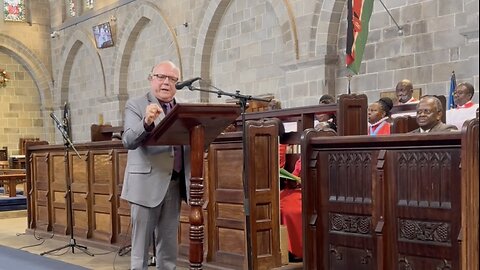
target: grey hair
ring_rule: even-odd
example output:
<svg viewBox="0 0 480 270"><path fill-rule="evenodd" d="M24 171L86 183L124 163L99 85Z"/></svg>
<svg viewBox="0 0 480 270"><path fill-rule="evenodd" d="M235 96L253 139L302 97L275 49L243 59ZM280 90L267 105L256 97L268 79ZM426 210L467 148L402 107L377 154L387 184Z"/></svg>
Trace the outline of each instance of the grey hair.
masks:
<svg viewBox="0 0 480 270"><path fill-rule="evenodd" d="M442 112L443 110L443 106L440 100L435 96L431 95L427 95L422 97L417 105L417 110L418 108L420 103L423 101L433 100L437 109L437 112Z"/></svg>

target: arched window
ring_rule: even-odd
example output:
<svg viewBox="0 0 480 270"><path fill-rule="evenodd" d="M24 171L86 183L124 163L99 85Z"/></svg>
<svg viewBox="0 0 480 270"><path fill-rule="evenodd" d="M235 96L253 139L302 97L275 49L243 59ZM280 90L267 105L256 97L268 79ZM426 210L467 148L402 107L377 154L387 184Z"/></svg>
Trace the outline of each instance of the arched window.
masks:
<svg viewBox="0 0 480 270"><path fill-rule="evenodd" d="M66 12L67 18L76 17L78 14L78 5L76 0L66 0L65 2Z"/></svg>
<svg viewBox="0 0 480 270"><path fill-rule="evenodd" d="M93 9L94 5L94 0L83 0L83 10L84 12Z"/></svg>
<svg viewBox="0 0 480 270"><path fill-rule="evenodd" d="M7 21L11 21L22 22L26 21L26 9L25 0L4 0L4 20Z"/></svg>

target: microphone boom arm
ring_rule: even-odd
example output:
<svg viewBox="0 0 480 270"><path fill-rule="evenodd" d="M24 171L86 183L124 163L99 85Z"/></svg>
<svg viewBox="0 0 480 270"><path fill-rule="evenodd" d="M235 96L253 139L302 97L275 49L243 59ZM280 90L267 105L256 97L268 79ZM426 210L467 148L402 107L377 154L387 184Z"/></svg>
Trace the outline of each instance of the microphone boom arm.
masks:
<svg viewBox="0 0 480 270"><path fill-rule="evenodd" d="M54 121L58 130L59 130L63 137L66 146L69 147L74 150L74 151L79 158L82 159L81 155L80 154L77 150L72 142L69 137L68 133L64 128L62 124L52 111L50 114L51 117Z"/></svg>
<svg viewBox="0 0 480 270"><path fill-rule="evenodd" d="M234 98L234 99L245 100L245 102L248 100L253 100L265 102L269 102L272 100L270 99L266 99L262 98L254 97L250 95L244 95L239 93L241 92L237 89L235 93L229 93L215 87L216 86L210 85L210 86L218 90L212 90L194 87L190 85L188 88L191 91L196 91L210 93L216 94L218 98L222 97L223 96L228 96Z"/></svg>

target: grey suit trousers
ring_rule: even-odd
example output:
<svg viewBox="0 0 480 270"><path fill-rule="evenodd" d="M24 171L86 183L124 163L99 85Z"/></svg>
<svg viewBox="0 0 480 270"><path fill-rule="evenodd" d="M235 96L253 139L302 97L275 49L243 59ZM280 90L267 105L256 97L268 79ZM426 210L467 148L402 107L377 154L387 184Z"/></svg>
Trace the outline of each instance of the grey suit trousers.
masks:
<svg viewBox="0 0 480 270"><path fill-rule="evenodd" d="M132 231L131 270L135 270L139 269L146 270L148 267L148 251L151 241L153 232L155 229L156 259L156 269L167 270L176 269L178 233L181 200L180 196L178 180L171 180L167 192L163 201L157 206L152 208L143 206L137 204L131 203Z"/></svg>

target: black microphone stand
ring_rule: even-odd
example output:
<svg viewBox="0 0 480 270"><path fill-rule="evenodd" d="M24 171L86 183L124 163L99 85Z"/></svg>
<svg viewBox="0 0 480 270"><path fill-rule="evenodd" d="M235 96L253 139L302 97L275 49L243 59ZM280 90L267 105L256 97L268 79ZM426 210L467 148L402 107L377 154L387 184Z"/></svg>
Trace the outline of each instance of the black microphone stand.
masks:
<svg viewBox="0 0 480 270"><path fill-rule="evenodd" d="M197 91L211 93L216 94L219 99L223 96L228 96L238 100L241 110L242 135L243 159L243 175L242 179L244 192L244 210L246 218L246 226L247 248L247 259L248 265L247 269L253 269L253 260L251 235L250 220L251 220L250 213L250 199L249 192L248 169L248 165L247 161L249 158L247 148L246 137L245 112L246 114L247 101L252 100L267 102L271 102L271 99L267 99L257 98L250 95L246 95L240 94L240 90L237 90L233 93L226 92L212 85L207 83L207 85L217 90L211 90L193 87L192 85L187 86L190 91Z"/></svg>
<svg viewBox="0 0 480 270"><path fill-rule="evenodd" d="M66 178L66 198L67 216L67 220L69 228L70 234L70 242L66 245L44 252L40 253L41 256L57 251L67 248L71 247L72 253L75 253L75 247L81 251L90 256L95 256L88 251L86 246L80 245L76 243L76 239L74 238L73 217L72 193L71 188L70 170L68 165L69 149L71 148L81 160L82 158L71 141L67 132L63 126L58 120L52 112L51 116L55 121L57 129L61 132L64 140L64 147L65 151L64 155L64 159Z"/></svg>

